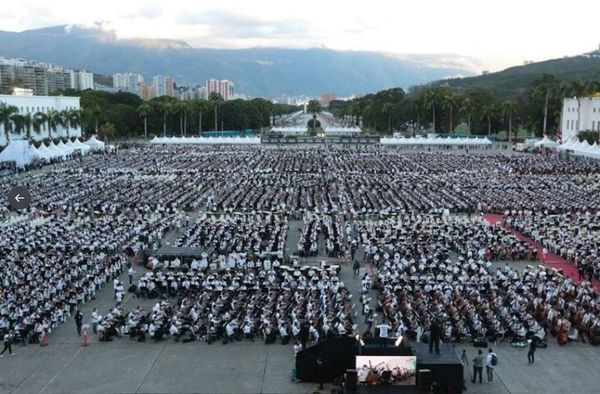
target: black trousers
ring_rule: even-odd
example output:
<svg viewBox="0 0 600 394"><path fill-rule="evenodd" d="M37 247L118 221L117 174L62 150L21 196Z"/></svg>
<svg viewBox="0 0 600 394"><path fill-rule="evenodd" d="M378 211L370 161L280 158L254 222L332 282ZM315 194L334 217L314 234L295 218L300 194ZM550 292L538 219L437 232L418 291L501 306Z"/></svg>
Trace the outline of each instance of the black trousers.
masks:
<svg viewBox="0 0 600 394"><path fill-rule="evenodd" d="M482 375L483 367L477 367L473 366L474 370L473 378L472 382L475 383L477 379L477 375L479 375L479 382L481 385L482 381Z"/></svg>
<svg viewBox="0 0 600 394"><path fill-rule="evenodd" d="M439 338L437 337L430 336L429 341L429 352L433 352L433 348L435 347L435 351L438 355L440 353L439 348Z"/></svg>
<svg viewBox="0 0 600 394"><path fill-rule="evenodd" d="M1 353L0 351L0 355L4 354L8 349L9 354L13 355L12 354L12 350L11 343L9 342L4 342L4 347L2 351Z"/></svg>
<svg viewBox="0 0 600 394"><path fill-rule="evenodd" d="M530 363L534 363L535 359L534 355L535 351L529 350L527 357L528 355L528 362Z"/></svg>

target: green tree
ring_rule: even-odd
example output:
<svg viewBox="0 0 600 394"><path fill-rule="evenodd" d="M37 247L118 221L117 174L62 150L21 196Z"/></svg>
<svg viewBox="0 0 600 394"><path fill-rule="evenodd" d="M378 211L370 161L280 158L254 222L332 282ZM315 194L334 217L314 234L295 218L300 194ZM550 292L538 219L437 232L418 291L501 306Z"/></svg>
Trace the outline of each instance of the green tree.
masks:
<svg viewBox="0 0 600 394"><path fill-rule="evenodd" d="M311 101L310 99L307 105L307 112L314 115L314 114L318 114L321 113L322 109L321 105L319 101L320 100L312 99Z"/></svg>
<svg viewBox="0 0 600 394"><path fill-rule="evenodd" d="M145 102L140 105L137 109L139 116L143 118L144 130L144 139L146 140L148 139L147 128L147 119L153 109L151 105L146 102Z"/></svg>
<svg viewBox="0 0 600 394"><path fill-rule="evenodd" d="M508 118L508 134L507 132L508 141L511 142L512 140L512 121L513 115L517 109L518 105L516 101L512 100L506 100L502 102L500 110L502 115ZM516 139L516 134L515 137Z"/></svg>
<svg viewBox="0 0 600 394"><path fill-rule="evenodd" d="M492 131L492 122L497 115L498 111L495 105L491 104L484 107L483 108L481 113L481 117L487 121L488 129L487 135L490 136Z"/></svg>
<svg viewBox="0 0 600 394"><path fill-rule="evenodd" d="M213 92L209 95L208 100L211 105L214 112L214 131L218 131L218 110L219 106L223 104L224 100L222 96L219 93Z"/></svg>
<svg viewBox="0 0 600 394"><path fill-rule="evenodd" d="M466 115L467 119L467 130L470 134L471 130L471 118L472 114L475 109L475 105L470 97L464 97L461 99L460 106L460 110Z"/></svg>
<svg viewBox="0 0 600 394"><path fill-rule="evenodd" d="M63 125L63 119L60 113L53 109L49 109L46 114L46 118L48 133L48 138L52 140L52 132L56 132L56 131L58 127Z"/></svg>
<svg viewBox="0 0 600 394"><path fill-rule="evenodd" d="M102 124L101 131L106 140L106 142L115 138L117 130L116 129L115 125L109 122Z"/></svg>
<svg viewBox="0 0 600 394"><path fill-rule="evenodd" d="M548 74L544 74L534 82L534 86L533 93L534 96L543 97L544 102L543 111L543 123L542 132L545 136L547 133L547 126L548 120L549 102L551 97L561 90L560 87L560 81L554 75Z"/></svg>
<svg viewBox="0 0 600 394"><path fill-rule="evenodd" d="M442 108L446 111L448 111L449 117L449 130L450 134L453 134L454 130L453 117L455 109L459 108L460 102L460 98L452 91L448 91L441 97L442 103Z"/></svg>
<svg viewBox="0 0 600 394"><path fill-rule="evenodd" d="M423 99L423 103L426 109L432 110L432 131L435 132L436 130L436 107L439 103L440 97L437 88L427 88L424 94Z"/></svg>
<svg viewBox="0 0 600 394"><path fill-rule="evenodd" d="M191 105L192 109L192 113L194 113L198 115L198 135L201 136L202 134L202 119L203 113L207 108L207 104L206 100L202 99L197 99L192 101Z"/></svg>
<svg viewBox="0 0 600 394"><path fill-rule="evenodd" d="M26 127L25 122L25 116L21 114L17 113L13 114L12 114L10 119L12 123L14 132L20 135L25 129Z"/></svg>
<svg viewBox="0 0 600 394"><path fill-rule="evenodd" d="M41 133L42 124L43 125L47 124L47 115L43 112L36 112L34 115L33 127L35 132L39 134Z"/></svg>
<svg viewBox="0 0 600 394"><path fill-rule="evenodd" d="M0 101L0 123L2 123L6 137L7 144L10 140L10 133L13 128L13 123L11 117L19 112L18 108L15 106L9 105Z"/></svg>

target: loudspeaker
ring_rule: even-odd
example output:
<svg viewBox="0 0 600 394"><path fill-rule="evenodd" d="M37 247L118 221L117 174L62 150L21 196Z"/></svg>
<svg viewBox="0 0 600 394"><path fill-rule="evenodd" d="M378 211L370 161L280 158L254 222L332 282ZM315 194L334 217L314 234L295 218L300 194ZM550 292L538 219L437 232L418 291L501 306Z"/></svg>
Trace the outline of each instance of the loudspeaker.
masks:
<svg viewBox="0 0 600 394"><path fill-rule="evenodd" d="M417 372L417 384L419 389L428 393L430 389L433 381L433 375L431 370L427 369L419 369Z"/></svg>
<svg viewBox="0 0 600 394"><path fill-rule="evenodd" d="M346 370L346 387L348 392L355 392L357 389L358 379L357 374L357 370L353 369L350 369Z"/></svg>

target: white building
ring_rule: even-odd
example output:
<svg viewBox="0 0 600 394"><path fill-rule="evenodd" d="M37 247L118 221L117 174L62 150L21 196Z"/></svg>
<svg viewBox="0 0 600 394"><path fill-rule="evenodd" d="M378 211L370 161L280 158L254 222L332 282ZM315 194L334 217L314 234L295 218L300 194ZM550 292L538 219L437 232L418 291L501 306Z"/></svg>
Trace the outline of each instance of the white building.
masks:
<svg viewBox="0 0 600 394"><path fill-rule="evenodd" d="M578 100L577 98L564 98L561 119L562 141L566 142L570 140L581 131L600 131L600 96L589 98L582 98Z"/></svg>
<svg viewBox="0 0 600 394"><path fill-rule="evenodd" d="M80 97L54 96L28 96L0 95L0 103L5 103L8 105L17 107L20 114L29 114L34 115L38 112L42 112L46 113L50 110L55 110L59 112L65 110L80 110ZM81 136L81 127L67 129L59 125L52 133L52 138L65 137L68 135L72 137L77 136ZM41 128L40 132L31 131L31 137L35 140L41 140L48 137L48 129L45 123ZM0 146L7 145L6 134L4 130L4 125L0 122ZM10 139L21 139L25 138L25 133L17 134L13 132L10 135Z"/></svg>
<svg viewBox="0 0 600 394"><path fill-rule="evenodd" d="M140 96L140 84L144 84L144 78L142 74L136 73L118 73L113 75L113 87L119 91L123 91L132 93Z"/></svg>
<svg viewBox="0 0 600 394"><path fill-rule="evenodd" d="M81 90L94 89L94 82L93 73L88 72L84 70L70 70L70 84L72 89Z"/></svg>

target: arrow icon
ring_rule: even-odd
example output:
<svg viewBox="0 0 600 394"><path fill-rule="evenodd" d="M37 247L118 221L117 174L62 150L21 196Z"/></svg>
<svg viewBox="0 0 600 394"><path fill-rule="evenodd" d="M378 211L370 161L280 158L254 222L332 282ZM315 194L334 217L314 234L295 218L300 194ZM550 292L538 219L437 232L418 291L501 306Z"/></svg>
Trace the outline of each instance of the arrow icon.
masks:
<svg viewBox="0 0 600 394"><path fill-rule="evenodd" d="M15 200L18 202L20 202L24 200L25 198L19 194L18 193L15 197Z"/></svg>

